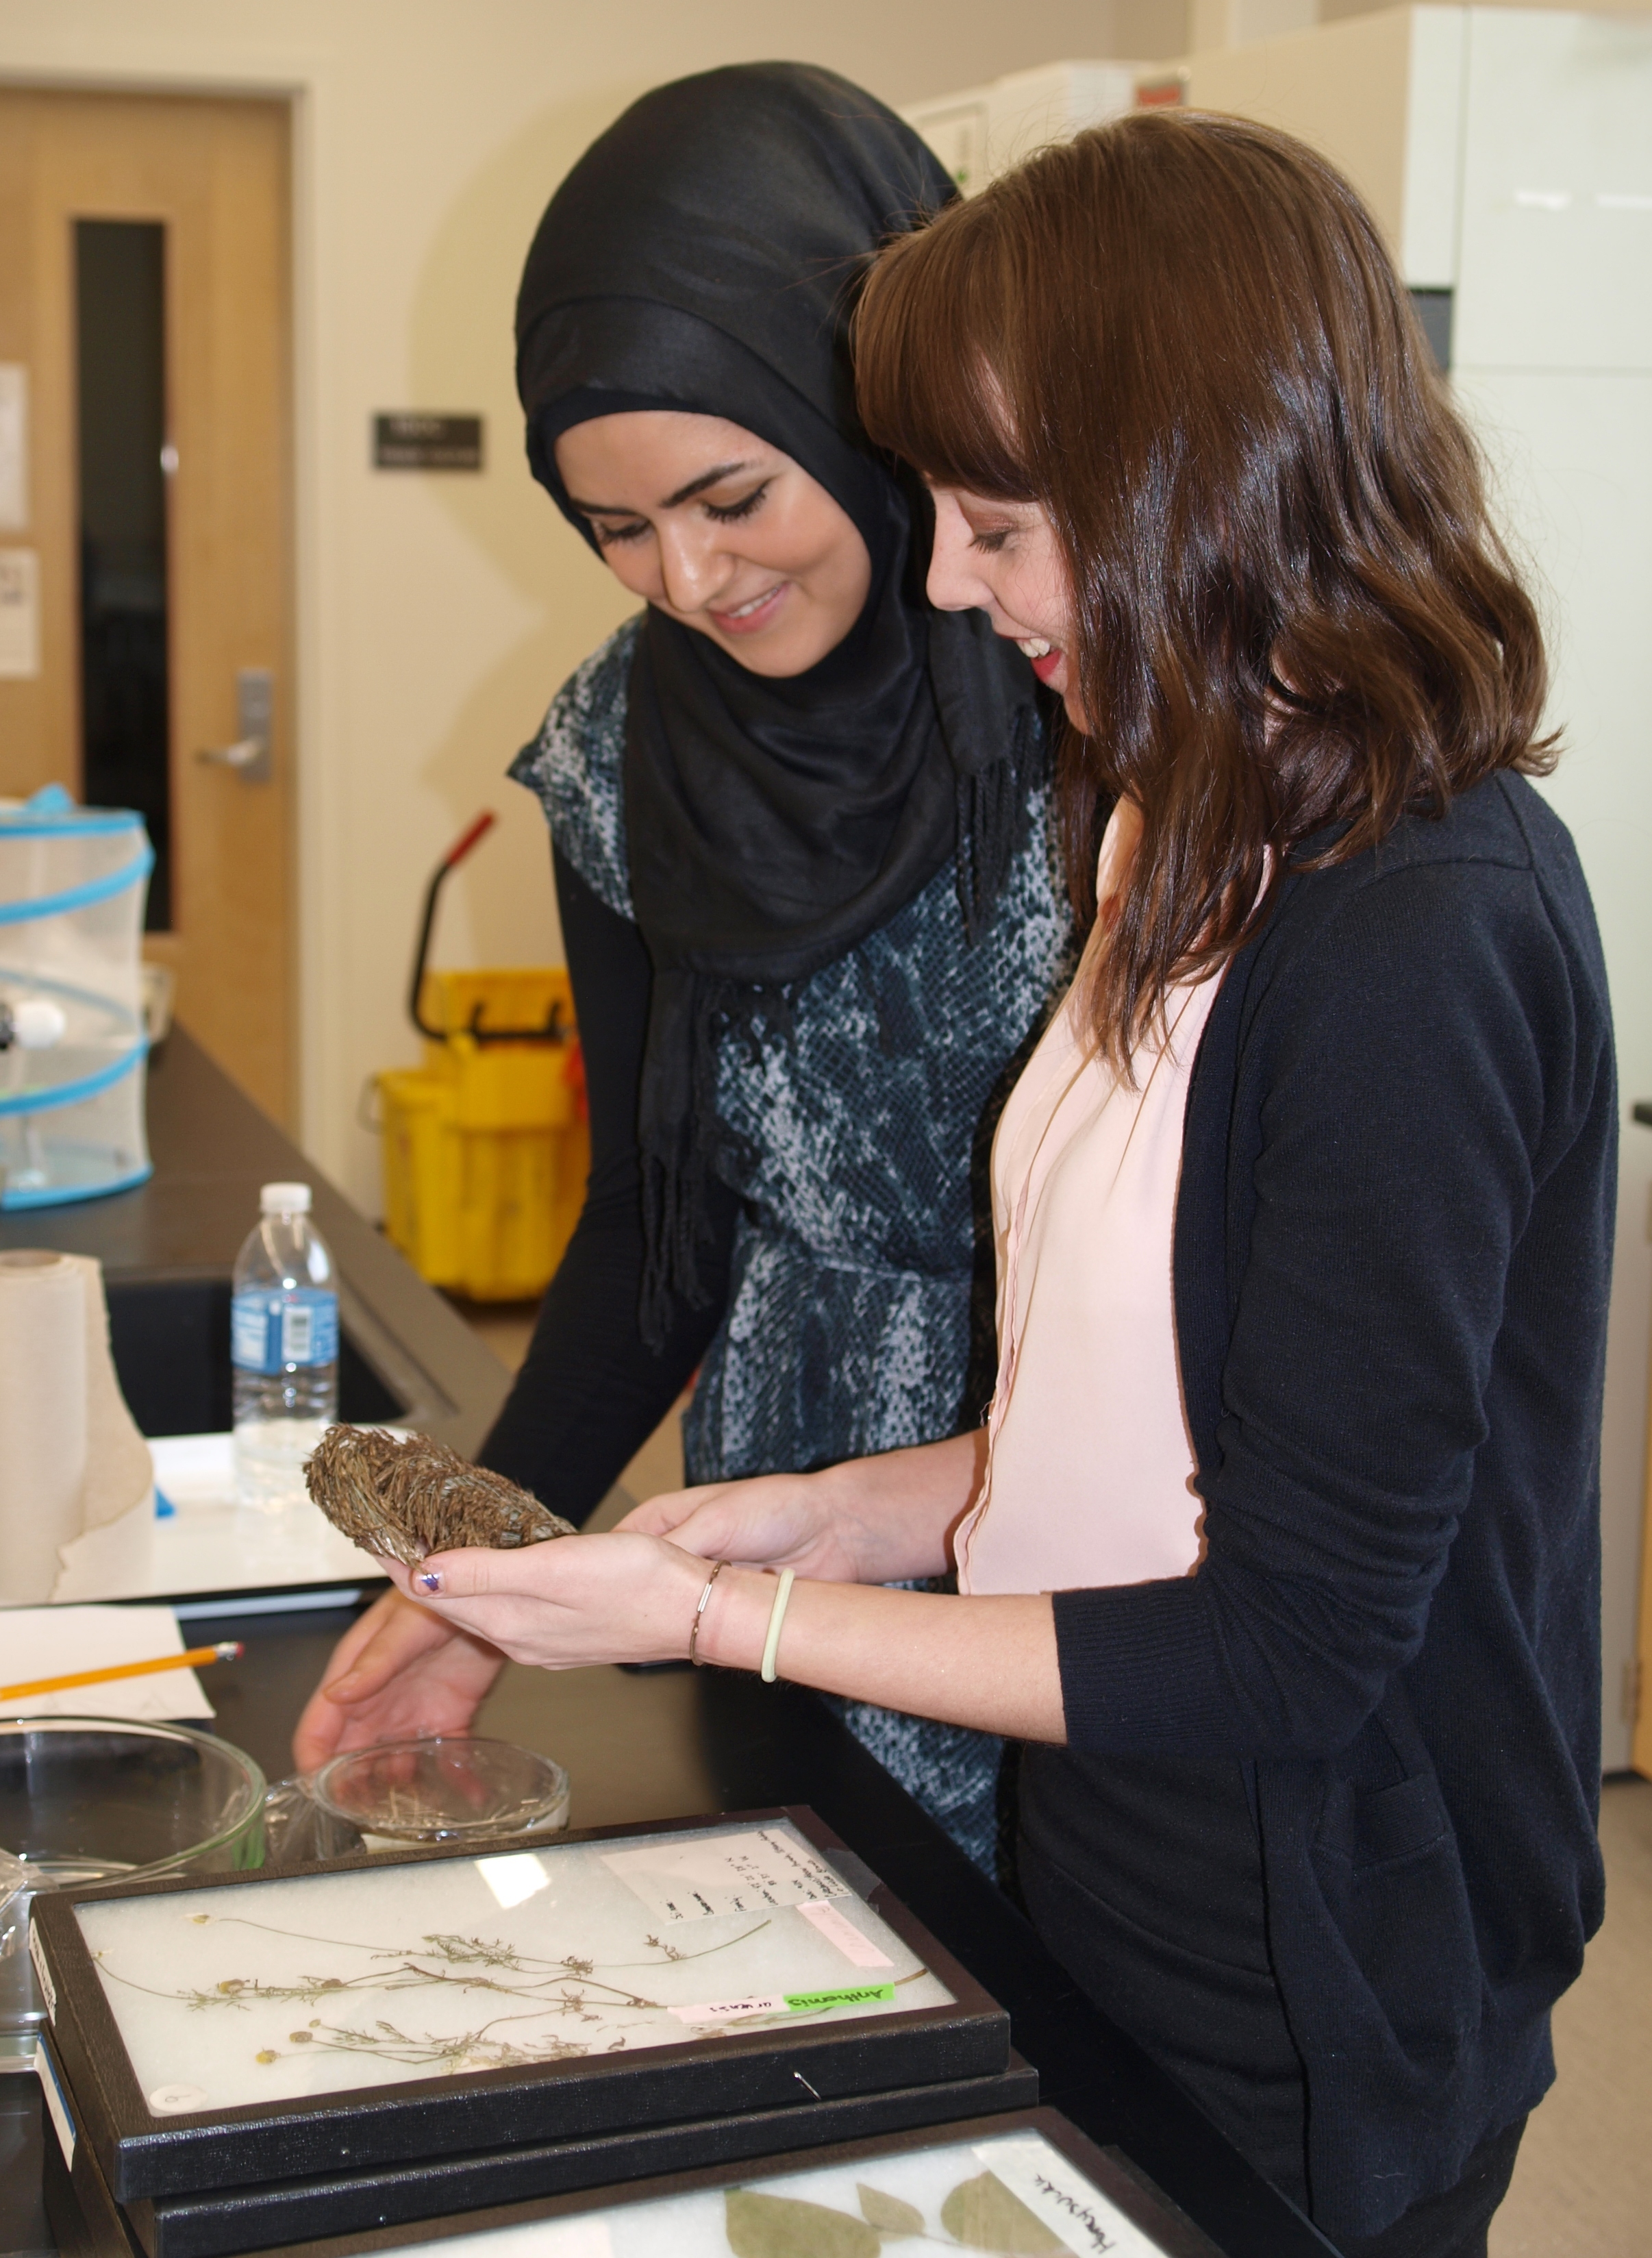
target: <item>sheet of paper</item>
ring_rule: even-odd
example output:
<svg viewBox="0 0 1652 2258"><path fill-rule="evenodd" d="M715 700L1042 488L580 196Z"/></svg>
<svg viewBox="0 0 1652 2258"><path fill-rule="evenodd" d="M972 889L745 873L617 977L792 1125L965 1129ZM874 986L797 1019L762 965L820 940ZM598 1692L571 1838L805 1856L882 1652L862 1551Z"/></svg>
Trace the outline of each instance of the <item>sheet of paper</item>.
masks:
<svg viewBox="0 0 1652 2258"><path fill-rule="evenodd" d="M606 1854L602 1862L641 1899L656 1918L667 1923L751 1912L778 1906L796 1906L849 1894L847 1886L825 1861L791 1830L769 1828L696 1841L668 1839L642 1848Z"/></svg>
<svg viewBox="0 0 1652 2258"><path fill-rule="evenodd" d="M185 1596L198 1592L283 1589L310 1585L358 1586L383 1573L379 1564L342 1536L307 1499L270 1514L240 1509L236 1505L232 1436L223 1432L154 1439L151 1445L159 1502L148 1575L142 1586L98 1593L97 1597Z"/></svg>
<svg viewBox="0 0 1652 2258"><path fill-rule="evenodd" d="M1117 2254L1117 2258L1162 2258L1162 2245L1128 2219L1040 2136L1008 2136L975 2145L975 2153L982 2164L1074 2254Z"/></svg>
<svg viewBox="0 0 1652 2258"><path fill-rule="evenodd" d="M0 1686L184 1651L184 1640L170 1607L60 1606L0 1610ZM118 1679L50 1695L37 1695L0 1703L0 1715L90 1715L152 1722L209 1718L216 1714L194 1671L181 1668L133 1679Z"/></svg>

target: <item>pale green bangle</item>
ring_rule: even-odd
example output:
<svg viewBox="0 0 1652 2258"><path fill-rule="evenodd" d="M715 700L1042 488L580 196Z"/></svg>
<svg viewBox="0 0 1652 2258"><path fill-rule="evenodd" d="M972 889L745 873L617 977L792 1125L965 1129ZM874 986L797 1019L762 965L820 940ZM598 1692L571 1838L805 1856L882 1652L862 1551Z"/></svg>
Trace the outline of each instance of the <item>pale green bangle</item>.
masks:
<svg viewBox="0 0 1652 2258"><path fill-rule="evenodd" d="M774 1683L776 1676L776 1660L779 1640L794 1579L794 1572L789 1568L781 1572L776 1593L772 1604L761 1666L761 1679L765 1683Z"/></svg>

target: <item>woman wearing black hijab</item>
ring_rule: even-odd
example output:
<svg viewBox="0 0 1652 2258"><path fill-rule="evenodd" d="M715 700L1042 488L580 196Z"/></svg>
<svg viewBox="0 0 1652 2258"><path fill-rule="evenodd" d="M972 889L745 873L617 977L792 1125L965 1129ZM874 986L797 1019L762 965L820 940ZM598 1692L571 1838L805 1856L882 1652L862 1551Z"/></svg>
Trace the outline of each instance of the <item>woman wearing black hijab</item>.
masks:
<svg viewBox="0 0 1652 2258"><path fill-rule="evenodd" d="M517 310L518 375L535 476L645 607L577 672L511 771L545 802L592 1104L592 1167L582 1221L545 1301L528 1358L481 1457L576 1522L585 1519L698 1367L684 1438L691 1481L811 1467L931 1440L976 1424L985 1391L970 1360L978 1262L970 1180L1010 1065L1060 979L1069 939L1044 820L1046 741L1030 670L975 614L930 611L914 501L856 424L846 328L868 256L954 193L933 155L890 110L829 72L777 63L723 69L656 90L588 150L550 202L528 257ZM345 1640L300 1730L299 1761L401 1730L463 1728L499 1659L393 1595ZM855 1705L849 1723L983 1865L995 1862L997 1744L986 1737Z"/></svg>

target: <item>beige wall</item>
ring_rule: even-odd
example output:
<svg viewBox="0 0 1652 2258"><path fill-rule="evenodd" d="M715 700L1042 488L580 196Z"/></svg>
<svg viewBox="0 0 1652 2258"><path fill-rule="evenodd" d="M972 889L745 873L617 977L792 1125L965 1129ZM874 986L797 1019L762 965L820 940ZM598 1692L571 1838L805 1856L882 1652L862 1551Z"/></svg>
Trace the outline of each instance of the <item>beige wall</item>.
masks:
<svg viewBox="0 0 1652 2258"><path fill-rule="evenodd" d="M501 771L571 667L631 607L527 477L512 391L510 319L517 267L546 196L580 148L642 86L720 62L785 53L836 67L895 103L1058 56L1114 52L1112 0L1044 0L1009 11L996 0L840 0L830 9L784 0L758 13L725 0L0 0L0 79L287 95L294 102L298 205L299 653L303 1135L308 1150L372 1211L378 1196L375 1144L355 1119L367 1074L417 1054L401 1000L420 896L438 853L480 806L495 806L506 820L450 888L437 954L451 962L542 961L558 953L542 820ZM379 474L366 467L371 412L408 406L484 411L490 453L481 477ZM1159 25L1161 53L1181 45L1181 0L1118 0L1136 39Z"/></svg>
<svg viewBox="0 0 1652 2258"><path fill-rule="evenodd" d="M511 385L510 310L518 263L544 199L578 151L642 86L720 61L784 53L833 65L897 103L1060 56L1184 53L1197 0L1044 0L1009 11L996 0L840 0L832 10L783 0L761 17L727 0L610 0L602 7L551 0L0 0L0 79L263 92L293 100L296 150L300 579L299 669L303 1137L314 1155L371 1209L377 1204L377 1155L355 1112L368 1073L415 1054L401 1000L422 884L441 849L481 806L506 820L450 889L437 952L450 962L540 961L558 952L541 819L500 771L559 681L628 607L526 475ZM367 420L375 408L480 408L488 417L489 465L480 478L373 474L367 467ZM1230 0L1228 38L1244 38L1302 0Z"/></svg>

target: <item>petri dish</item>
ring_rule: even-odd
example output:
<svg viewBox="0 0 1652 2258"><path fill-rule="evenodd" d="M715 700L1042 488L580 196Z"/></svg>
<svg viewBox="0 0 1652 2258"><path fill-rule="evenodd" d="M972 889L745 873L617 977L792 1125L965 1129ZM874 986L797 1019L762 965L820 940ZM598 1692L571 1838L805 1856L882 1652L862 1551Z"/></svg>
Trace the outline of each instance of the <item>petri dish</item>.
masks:
<svg viewBox="0 0 1652 2258"><path fill-rule="evenodd" d="M569 1824L570 1786L567 1772L549 1758L513 1743L480 1736L443 1736L377 1744L331 1758L308 1783L308 1793L320 1813L358 1831L367 1850L419 1843L457 1842L487 1843L517 1836L556 1831Z"/></svg>

